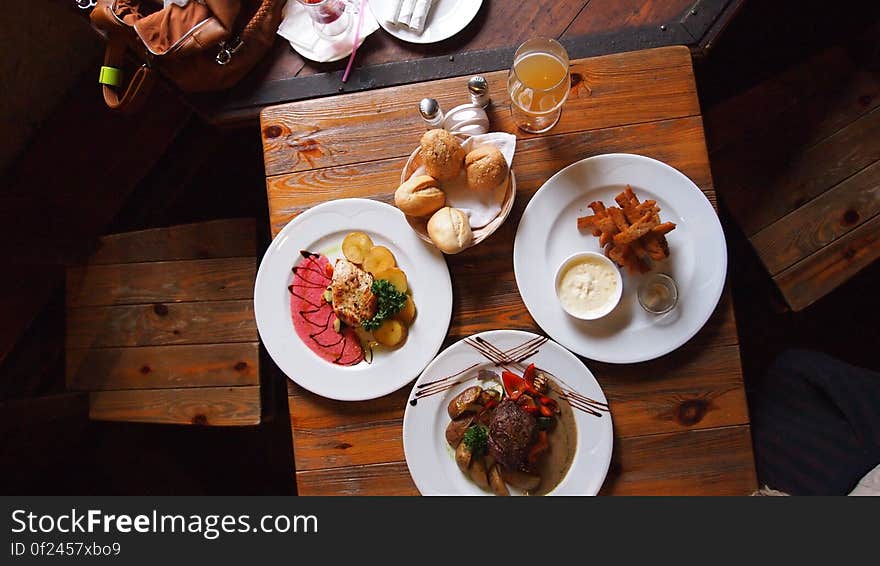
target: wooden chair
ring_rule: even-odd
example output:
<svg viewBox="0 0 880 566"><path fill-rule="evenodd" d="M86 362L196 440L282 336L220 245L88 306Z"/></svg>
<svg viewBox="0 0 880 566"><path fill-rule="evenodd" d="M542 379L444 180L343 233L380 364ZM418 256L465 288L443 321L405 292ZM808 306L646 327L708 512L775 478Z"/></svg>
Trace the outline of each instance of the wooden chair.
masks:
<svg viewBox="0 0 880 566"><path fill-rule="evenodd" d="M253 309L253 291L257 267L255 223L253 219L224 220L106 236L88 264L67 269L66 385L69 390L89 391L89 417L96 420L225 426L255 425L261 423L259 344Z"/></svg>
<svg viewBox="0 0 880 566"><path fill-rule="evenodd" d="M800 311L827 294L880 256L880 77L876 65L877 53L856 61L848 51L837 47L817 55L714 108L706 117L713 176L719 197L745 233L791 309Z"/></svg>

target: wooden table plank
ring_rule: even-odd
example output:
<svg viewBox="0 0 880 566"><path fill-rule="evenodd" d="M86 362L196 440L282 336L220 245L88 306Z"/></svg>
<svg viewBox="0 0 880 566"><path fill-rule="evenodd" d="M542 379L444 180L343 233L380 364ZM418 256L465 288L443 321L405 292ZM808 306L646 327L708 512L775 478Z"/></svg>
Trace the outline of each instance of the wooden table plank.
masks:
<svg viewBox="0 0 880 566"><path fill-rule="evenodd" d="M815 253L775 276L774 280L784 294L792 309L799 310L805 308L853 276L880 256L880 214L867 222Z"/></svg>
<svg viewBox="0 0 880 566"><path fill-rule="evenodd" d="M857 228L880 213L880 160L828 190L818 197L773 223L753 236L750 240L770 274L774 275L824 247L845 234Z"/></svg>
<svg viewBox="0 0 880 566"><path fill-rule="evenodd" d="M453 277L453 318L445 345L471 333L494 328L517 328L539 331L517 292L510 251L519 219L531 196L556 170L591 155L612 152L636 152L661 159L688 174L714 204L714 191L688 51L671 48L575 62L595 88L587 98L573 97L559 125L545 136L520 135L514 166L518 183L517 200L508 222L485 243L446 259ZM609 493L661 492L747 493L756 487L735 321L728 290L703 331L678 351L651 362L623 366L586 362L596 375L611 404L619 460L634 471L618 471L605 487ZM378 92L348 95L269 108L262 113L271 227L274 234L306 208L334 198L357 196L389 202L403 164L424 128L411 106L425 93L457 102L447 89L458 88L461 81L446 80ZM386 397L362 403L346 403L323 399L290 384L288 392L299 491L303 494L412 494L416 492L403 461L402 418L409 392L407 387ZM506 96L493 111L496 128L515 131L509 121ZM396 134L391 139L381 127L389 119ZM651 457L668 459L651 464Z"/></svg>
<svg viewBox="0 0 880 566"><path fill-rule="evenodd" d="M547 178L547 171L555 171L589 156L606 153L631 151L667 162L688 175L715 203L711 177L705 165L708 159L702 134L702 123L699 117L686 118L566 134L553 133L541 138L529 138L518 141L513 167L517 177L517 195L514 207L521 213L529 199ZM270 218L273 237L299 212L315 204L334 197L344 184L346 196L368 198L391 202L406 158L398 157L335 167L321 168L268 177L267 190L270 201ZM515 224L507 223L501 228L511 232L502 237L500 233L495 238L504 239L513 234ZM411 137L406 156L415 148L420 134L416 133ZM465 253L478 253L478 246Z"/></svg>
<svg viewBox="0 0 880 566"><path fill-rule="evenodd" d="M622 366L587 361L610 402L616 437L621 438L743 424L749 423L740 365L738 345L714 348L685 348L652 362ZM402 420L409 393L409 387L381 399L358 403L350 403L327 400L294 386L289 401L297 471L369 464L386 459L403 459Z"/></svg>
<svg viewBox="0 0 880 566"><path fill-rule="evenodd" d="M425 83L418 83L385 90L356 93L333 99L339 103L332 112L326 112L328 98L266 108L261 113L265 167L268 176L292 172L361 162L405 156L411 153L425 127L417 111L418 100L427 96L435 97L445 109L468 101L463 77ZM699 105L689 52L684 46L572 61L573 86L560 121L553 131L554 135L630 124L699 115ZM506 72L487 73L493 104L489 111L494 130L517 132L509 113L509 100L506 89Z"/></svg>
<svg viewBox="0 0 880 566"><path fill-rule="evenodd" d="M218 387L144 390L102 391L90 393L90 406L89 419L96 420L160 423L165 424L189 424L219 426L240 426L259 425L261 417L260 386L245 386L241 387Z"/></svg>
<svg viewBox="0 0 880 566"><path fill-rule="evenodd" d="M254 218L230 219L219 220L115 234L101 237L99 241L99 249L88 259L90 265L197 259L243 257L252 257L256 255L256 224Z"/></svg>
<svg viewBox="0 0 880 566"><path fill-rule="evenodd" d="M67 299L69 308L89 306L158 303L177 301L200 301L246 299L253 297L253 284L256 274L256 259L252 257L164 262L153 262L87 266L71 268L67 271Z"/></svg>
<svg viewBox="0 0 880 566"><path fill-rule="evenodd" d="M748 495L757 488L749 426L739 426L623 439L616 444L608 476L600 494L605 495ZM333 495L419 495L404 461L297 472L298 492L302 495L328 496Z"/></svg>
<svg viewBox="0 0 880 566"><path fill-rule="evenodd" d="M241 342L256 342L258 337L251 298L244 300L192 302L143 305L96 306L68 309L67 314L66 348L145 346L150 345L195 344Z"/></svg>
<svg viewBox="0 0 880 566"><path fill-rule="evenodd" d="M218 344L132 347L128 348L108 348L68 349L66 353L66 381L68 389L90 391L103 390L165 388L247 385L259 385L259 343L253 342L236 344Z"/></svg>
<svg viewBox="0 0 880 566"><path fill-rule="evenodd" d="M688 9L694 4L694 0L591 0L570 24L565 33L565 37L574 37L589 34L601 33L609 29L615 29L638 28L646 26L670 25L678 22Z"/></svg>

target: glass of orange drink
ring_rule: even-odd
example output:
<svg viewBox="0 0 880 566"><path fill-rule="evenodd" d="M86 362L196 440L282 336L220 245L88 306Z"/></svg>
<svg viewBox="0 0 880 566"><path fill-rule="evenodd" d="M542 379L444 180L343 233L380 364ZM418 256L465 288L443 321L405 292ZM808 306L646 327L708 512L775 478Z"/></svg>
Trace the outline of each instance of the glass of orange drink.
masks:
<svg viewBox="0 0 880 566"><path fill-rule="evenodd" d="M569 61L568 54L559 42L548 38L534 38L523 43L515 52L513 64L508 75L508 91L511 102L511 115L518 128L531 133L541 133L550 130L558 121L561 115L562 107L568 96L570 88Z"/></svg>

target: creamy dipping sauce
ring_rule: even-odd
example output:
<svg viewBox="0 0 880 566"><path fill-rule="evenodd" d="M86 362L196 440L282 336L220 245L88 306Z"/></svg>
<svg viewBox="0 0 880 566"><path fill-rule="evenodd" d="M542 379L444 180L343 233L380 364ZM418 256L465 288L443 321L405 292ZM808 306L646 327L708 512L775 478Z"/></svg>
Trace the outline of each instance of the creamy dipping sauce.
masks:
<svg viewBox="0 0 880 566"><path fill-rule="evenodd" d="M576 260L570 264L560 278L557 290L558 297L562 305L567 311L575 316L587 317L606 308L618 294L618 279L614 269L598 258L589 256Z"/></svg>

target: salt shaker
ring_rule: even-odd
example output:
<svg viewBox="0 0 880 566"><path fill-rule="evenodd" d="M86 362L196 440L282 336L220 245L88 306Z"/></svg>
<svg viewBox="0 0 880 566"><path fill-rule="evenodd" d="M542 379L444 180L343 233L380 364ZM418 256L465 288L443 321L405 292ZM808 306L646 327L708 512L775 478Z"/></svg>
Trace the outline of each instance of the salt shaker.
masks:
<svg viewBox="0 0 880 566"><path fill-rule="evenodd" d="M478 75L471 77L468 81L467 86L472 104L485 109L490 104L491 100L489 94L489 88L487 80L482 76Z"/></svg>
<svg viewBox="0 0 880 566"><path fill-rule="evenodd" d="M443 128L444 114L437 100L432 98L424 98L420 101L419 108L420 114L427 125L428 129Z"/></svg>

